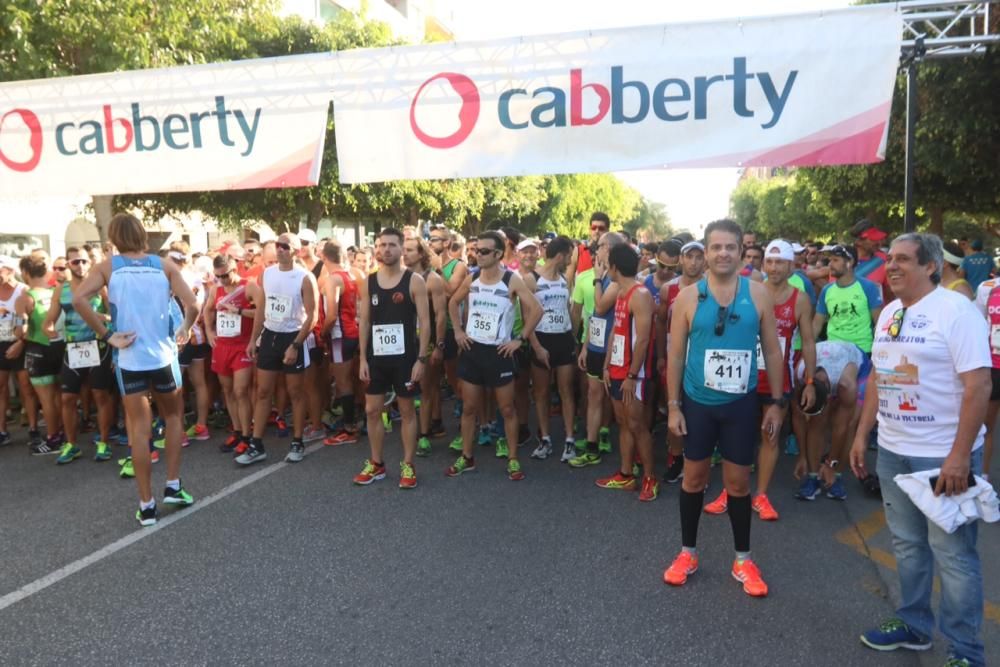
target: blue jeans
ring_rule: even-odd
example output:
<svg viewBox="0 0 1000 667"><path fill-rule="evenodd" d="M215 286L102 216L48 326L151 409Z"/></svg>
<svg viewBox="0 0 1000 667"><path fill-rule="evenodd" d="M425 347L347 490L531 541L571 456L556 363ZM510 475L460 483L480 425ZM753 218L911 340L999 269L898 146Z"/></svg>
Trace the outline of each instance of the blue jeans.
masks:
<svg viewBox="0 0 1000 667"><path fill-rule="evenodd" d="M940 467L945 459L899 456L879 446L877 465L887 523L893 538L893 547L899 574L902 600L896 615L914 631L927 638L932 637L934 622L931 600L935 562L941 579L940 631L951 643L951 654L968 660L973 665L985 665L984 648L980 635L983 618L984 600L980 560L976 547L978 521L962 526L949 535L926 517L892 479L895 475L911 473ZM980 474L982 466L982 447L971 454L970 464L972 472Z"/></svg>

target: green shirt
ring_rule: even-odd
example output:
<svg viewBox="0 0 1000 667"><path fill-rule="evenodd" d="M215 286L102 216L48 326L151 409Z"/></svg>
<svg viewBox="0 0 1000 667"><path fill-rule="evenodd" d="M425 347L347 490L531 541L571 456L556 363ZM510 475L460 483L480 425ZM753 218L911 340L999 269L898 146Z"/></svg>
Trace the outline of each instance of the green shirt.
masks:
<svg viewBox="0 0 1000 667"><path fill-rule="evenodd" d="M28 317L27 340L46 346L50 345L50 340L47 335L43 332L43 325L50 307L51 301L53 297L53 290L46 288L32 288L28 290L28 294L33 298L34 306Z"/></svg>
<svg viewBox="0 0 1000 667"><path fill-rule="evenodd" d="M592 267L580 273L576 277L574 287L571 297L574 304L582 304L583 315L582 326L580 334L580 341L586 343L589 321L595 307L595 293L594 284L595 274Z"/></svg>
<svg viewBox="0 0 1000 667"><path fill-rule="evenodd" d="M817 301L817 313L827 318L827 341L844 341L854 343L867 354L871 353L873 338L873 323L871 310L882 306L881 290L879 286L864 278L858 278L849 285L843 288L835 282L827 284L823 289Z"/></svg>

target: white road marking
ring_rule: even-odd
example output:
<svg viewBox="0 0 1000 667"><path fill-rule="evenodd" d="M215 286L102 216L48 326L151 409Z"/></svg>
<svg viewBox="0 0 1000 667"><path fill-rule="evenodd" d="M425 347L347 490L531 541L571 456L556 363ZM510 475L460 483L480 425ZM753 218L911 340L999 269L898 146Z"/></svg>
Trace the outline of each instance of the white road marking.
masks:
<svg viewBox="0 0 1000 667"><path fill-rule="evenodd" d="M199 500L192 506L178 510L166 518L157 521L154 526L142 528L121 538L90 554L68 564L5 595L0 598L0 611L1 611L132 545L151 536L175 523L200 511L250 485L292 464L282 461L266 467L224 488L216 493ZM323 443L319 442L308 447L306 453L311 453L323 447Z"/></svg>

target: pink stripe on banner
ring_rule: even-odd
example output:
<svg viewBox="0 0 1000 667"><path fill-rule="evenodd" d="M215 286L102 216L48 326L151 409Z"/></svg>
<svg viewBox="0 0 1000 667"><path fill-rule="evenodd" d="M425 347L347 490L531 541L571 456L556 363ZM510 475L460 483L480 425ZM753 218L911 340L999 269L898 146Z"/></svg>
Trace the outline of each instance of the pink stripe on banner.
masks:
<svg viewBox="0 0 1000 667"><path fill-rule="evenodd" d="M891 102L886 103L794 142L760 153L749 152L716 156L658 166L673 168L751 166L809 166L872 163L881 161L878 152L888 119Z"/></svg>
<svg viewBox="0 0 1000 667"><path fill-rule="evenodd" d="M318 184L310 175L316 154L316 144L312 143L291 154L277 163L231 186L234 189L274 188L289 187L304 187Z"/></svg>

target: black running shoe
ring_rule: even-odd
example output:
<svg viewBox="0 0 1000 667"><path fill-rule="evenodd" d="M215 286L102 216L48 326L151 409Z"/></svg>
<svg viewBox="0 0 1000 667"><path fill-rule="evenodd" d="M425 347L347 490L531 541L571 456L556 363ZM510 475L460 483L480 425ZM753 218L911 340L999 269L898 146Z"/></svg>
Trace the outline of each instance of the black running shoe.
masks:
<svg viewBox="0 0 1000 667"><path fill-rule="evenodd" d="M157 521L157 509L155 504L146 509L139 508L136 513L135 518L143 527L147 527L155 525Z"/></svg>
<svg viewBox="0 0 1000 667"><path fill-rule="evenodd" d="M670 484L674 484L680 481L683 477L683 473L684 461L683 456L671 456L671 460L664 476L664 481Z"/></svg>

